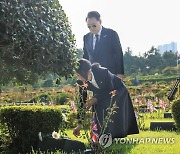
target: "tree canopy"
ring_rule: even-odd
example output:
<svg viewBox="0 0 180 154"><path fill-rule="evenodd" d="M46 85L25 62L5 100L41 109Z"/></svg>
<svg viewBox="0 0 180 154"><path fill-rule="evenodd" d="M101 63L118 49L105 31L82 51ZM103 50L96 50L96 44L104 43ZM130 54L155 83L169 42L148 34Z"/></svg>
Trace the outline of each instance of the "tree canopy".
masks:
<svg viewBox="0 0 180 154"><path fill-rule="evenodd" d="M177 70L174 70L174 68L177 64L177 60L176 53L169 51L164 52L162 55L159 53L158 49L152 46L150 50L144 53L143 56L133 56L132 53L131 49L128 47L124 54L124 60L125 74L129 76L130 75L134 74L137 75L137 74L146 75L150 74L153 75L157 73L161 73L167 72L162 70L168 67L168 69L173 69L173 72L177 72Z"/></svg>
<svg viewBox="0 0 180 154"><path fill-rule="evenodd" d="M76 64L76 56L77 52L75 46L75 39L72 33L70 24L67 17L60 4L58 0L10 0L1 0L0 5L0 84L7 83L11 80L15 80L22 83L34 83L39 76L43 76L50 73L54 73L60 76L69 76L73 73L72 71Z"/></svg>

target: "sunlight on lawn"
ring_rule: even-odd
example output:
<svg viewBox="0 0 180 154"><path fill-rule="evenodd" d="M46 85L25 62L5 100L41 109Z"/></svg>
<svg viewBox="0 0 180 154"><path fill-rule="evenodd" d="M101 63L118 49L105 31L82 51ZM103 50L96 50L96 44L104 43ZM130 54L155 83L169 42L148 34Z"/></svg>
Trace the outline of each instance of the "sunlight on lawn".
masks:
<svg viewBox="0 0 180 154"><path fill-rule="evenodd" d="M149 154L153 154L151 153L157 154L161 153L168 154L176 154L180 153L180 147L179 149L180 141L180 133L171 131L140 131L140 134L129 135L128 137L120 141L120 139L114 140L112 145L108 148L104 149L104 152L107 153L114 153L133 154L145 154L143 153ZM66 132L71 139L77 140L83 142L87 144L88 143L86 139L78 138L76 138L73 134L73 130L67 130ZM133 142L137 144L135 144L128 142L131 140L132 142L132 139L139 139L140 142ZM161 142L152 142L152 140L160 141Z"/></svg>
<svg viewBox="0 0 180 154"><path fill-rule="evenodd" d="M150 131L150 123L152 122L159 121L163 122L168 121L173 123L174 119L167 118L163 118L162 113L161 114L162 117L157 117L159 116L155 115L159 113L147 113L146 116L144 123L145 123L145 130L149 130L147 131L142 131L141 130L139 134L130 135L127 137L122 139L127 142L121 142L122 141L121 139L117 139L113 141L113 144L109 147L103 150L103 152L107 153L111 153L134 154L145 154L143 153L150 154L157 154L161 153L168 154L176 154L180 153L180 147L179 149L180 141L180 131L179 133L174 131ZM86 144L88 143L87 139L79 138L78 136L78 138L73 135L73 129L70 129L66 131L66 132L71 139L77 140L85 143ZM142 142L134 142L129 142L127 141L138 140ZM81 131L81 134L83 134L83 131ZM158 142L153 142L153 141L157 141ZM151 118L149 117L152 116Z"/></svg>
<svg viewBox="0 0 180 154"><path fill-rule="evenodd" d="M180 152L180 147L179 149L180 141L180 133L173 132L167 131L140 131L140 134L132 135L130 135L121 142L120 143L120 139L115 140L111 146L109 148L105 149L106 153L115 153L132 154L153 154L151 153L157 154L161 153L166 154L179 154ZM135 144L129 142L130 140L131 142L134 138ZM153 140L159 141L157 142L153 142ZM137 139L139 139L139 142L137 142ZM169 142L166 141L168 140ZM150 142L145 142L148 141Z"/></svg>
<svg viewBox="0 0 180 154"><path fill-rule="evenodd" d="M180 152L180 147L179 149L180 141L180 133L167 131L141 131L139 135L133 135L128 137L135 137L139 138L139 137L144 139L149 138L153 139L153 138L157 139L161 139L162 142L156 143L152 143L136 144L132 150L131 149L131 154L142 154L147 153L145 154L150 154L154 153L154 154L158 153L171 154L179 154ZM167 140L167 139L171 141L172 142L167 143ZM162 141L166 140L165 142Z"/></svg>
<svg viewBox="0 0 180 154"><path fill-rule="evenodd" d="M66 132L69 138L74 139L72 140L76 140L86 143L88 143L88 140L86 139L81 138L83 137L77 137L73 135L73 129L70 129L66 130ZM85 132L82 130L81 133L81 135Z"/></svg>

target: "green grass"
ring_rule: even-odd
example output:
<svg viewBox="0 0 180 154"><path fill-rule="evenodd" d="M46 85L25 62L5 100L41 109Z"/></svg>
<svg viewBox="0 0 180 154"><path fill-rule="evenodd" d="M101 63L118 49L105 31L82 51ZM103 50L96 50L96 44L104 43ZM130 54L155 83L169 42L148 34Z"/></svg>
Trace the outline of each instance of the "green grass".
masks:
<svg viewBox="0 0 180 154"><path fill-rule="evenodd" d="M69 138L74 139L72 140L76 140L86 143L84 144L88 144L88 142L86 138L81 137L77 137L73 135L73 129L70 129L66 130L66 132ZM81 135L84 134L84 130L82 130L81 133Z"/></svg>
<svg viewBox="0 0 180 154"><path fill-rule="evenodd" d="M145 131L141 130L139 134L129 135L128 137L121 139L117 139L113 141L113 144L109 147L103 150L103 154L180 154L180 147L179 149L180 141L180 132L170 131L151 131L149 130L150 126L150 122L155 121L175 121L172 119L167 118L163 118L163 115L164 111L160 111L159 113L156 112L152 113L142 113L140 114L144 116ZM66 132L69 138L83 142L88 146L88 142L86 138L78 137L78 138L73 135L73 129L67 129ZM49 152L48 154L62 154L62 152L58 151L54 153ZM38 152L36 152L32 151L32 154L38 154ZM85 133L82 129L81 134ZM158 143L154 141L158 141L159 139L159 143ZM132 143L132 141L133 140L136 142ZM164 141L165 139L166 143L162 141ZM46 154L45 153L42 152L42 154ZM170 141L169 142L169 143L166 142ZM136 141L138 140L139 142Z"/></svg>
<svg viewBox="0 0 180 154"><path fill-rule="evenodd" d="M103 153L106 154L179 154L180 152L180 147L179 149L180 141L180 132L168 131L140 131L140 133L139 134L129 135L129 136L125 138L120 140L121 139L114 140L112 145L109 147L103 150ZM87 145L88 143L87 139L79 138L78 136L78 138L73 135L73 129L70 129L66 130L66 134L67 133L69 138L83 142ZM158 143L154 142L151 140L160 140L162 141ZM129 143L128 141L132 141L134 138L135 140L134 145L133 143ZM62 152L58 151L54 153L57 154L62 154ZM32 154L37 154L37 152L32 151ZM150 140L150 142L146 142L146 140ZM164 140L166 140L166 143L162 142ZM137 138L140 141L138 142L137 143ZM48 154L54 154L50 152L49 152ZM81 133L84 133L84 131L81 131ZM169 143L167 143L167 140L169 140ZM42 152L42 154L46 154L44 153Z"/></svg>
<svg viewBox="0 0 180 154"><path fill-rule="evenodd" d="M118 139L114 140L112 145L109 147L105 149L104 149L102 153L107 154L179 154L180 152L180 147L179 149L180 141L180 132L166 131L140 131L140 133L138 134L130 135L127 137L123 139ZM67 130L66 132L71 139L74 139L83 142L87 144L88 143L86 139L78 138L76 138L73 134L73 130ZM57 154L61 154L60 150L55 153ZM128 142L132 141L133 140L135 141L134 144ZM140 141L138 142L137 143L137 138ZM148 141L150 142L145 142Z"/></svg>
<svg viewBox="0 0 180 154"><path fill-rule="evenodd" d="M145 128L146 131L140 131L140 133L139 134L131 135L125 138L120 140L121 139L114 140L112 145L109 147L103 150L103 153L112 154L179 154L180 152L180 147L179 149L180 141L180 132L168 131L150 131L150 122L155 121L174 121L174 119L167 118L163 118L163 113L166 111L161 110L160 111L151 113L140 113L140 115L144 116L144 120ZM69 138L83 142L87 145L88 145L88 143L87 139L85 139L78 137L78 138L73 135L73 129L69 129L65 131L67 133ZM134 145L133 143L127 143L129 140L129 142L133 140L134 140L135 139ZM82 129L81 134L85 133ZM138 138L140 142L136 143ZM57 154L58 154L62 153L58 151ZM160 140L160 142L154 142L157 141ZM166 143L163 142L165 139ZM151 142L146 142L146 141L150 141ZM166 142L170 141L169 142L169 143Z"/></svg>
<svg viewBox="0 0 180 154"><path fill-rule="evenodd" d="M122 145L122 149L125 154L127 153L132 154L145 154L143 153L149 154L153 154L151 153L157 154L161 153L168 154L179 154L180 152L180 147L179 149L180 141L180 133L173 132L167 131L140 131L140 134L135 135L131 135L127 137L130 138L139 138L143 140L145 140L148 138L150 138L152 141L153 137L154 139L158 139L163 138L163 140L165 139L169 139L169 141L172 141L168 144L163 143L165 142L154 143L150 142L151 143L146 143L134 144L133 146L130 144L126 144L128 145L121 144L120 146L116 145L114 146L116 147L118 151L118 146L120 151ZM132 149L131 149L127 147L132 147ZM174 137L174 141L173 143L173 139ZM112 149L114 149L113 146Z"/></svg>
<svg viewBox="0 0 180 154"><path fill-rule="evenodd" d="M104 153L125 154L162 154L179 154L180 152L180 147L179 149L180 141L180 132L168 131L151 131L149 130L151 121L152 122L159 121L164 122L162 121L166 121L170 122L175 120L173 119L167 118L163 118L163 115L164 111L160 111L160 113L156 112L152 113L143 113L140 115L144 115L144 119L145 129L149 131L142 131L138 134L133 135L129 135L124 141L129 139L129 141L137 138L142 141L141 142L133 144L128 143L126 144L123 142L117 142L121 140L115 140L111 146L110 147L103 150ZM71 139L77 140L83 142L87 144L88 143L86 139L78 138L73 135L73 130L67 130L66 132ZM160 140L159 145L156 141L157 141ZM145 142L146 140L149 141L150 139L150 142ZM164 143L164 139L165 141L166 143Z"/></svg>
<svg viewBox="0 0 180 154"><path fill-rule="evenodd" d="M174 119L167 118L165 119L146 119L145 122L145 130L149 130L150 128L150 123L153 122L174 122Z"/></svg>
<svg viewBox="0 0 180 154"><path fill-rule="evenodd" d="M144 126L143 130L150 130L150 123L153 122L159 122L157 121L162 122L174 122L174 119L172 118L164 118L164 115L165 111L163 110L158 110L157 112L139 113L139 115L140 115L137 121L139 125L140 122L142 127L143 123L144 125ZM140 128L142 128L141 126Z"/></svg>

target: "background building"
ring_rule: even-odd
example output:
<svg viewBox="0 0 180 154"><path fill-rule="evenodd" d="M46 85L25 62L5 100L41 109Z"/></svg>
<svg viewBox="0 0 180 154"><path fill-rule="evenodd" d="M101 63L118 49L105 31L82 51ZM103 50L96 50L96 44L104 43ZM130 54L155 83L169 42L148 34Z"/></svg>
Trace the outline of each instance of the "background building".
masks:
<svg viewBox="0 0 180 154"><path fill-rule="evenodd" d="M177 52L177 43L175 42L170 42L172 43L160 45L157 47L160 53L162 54L167 51Z"/></svg>

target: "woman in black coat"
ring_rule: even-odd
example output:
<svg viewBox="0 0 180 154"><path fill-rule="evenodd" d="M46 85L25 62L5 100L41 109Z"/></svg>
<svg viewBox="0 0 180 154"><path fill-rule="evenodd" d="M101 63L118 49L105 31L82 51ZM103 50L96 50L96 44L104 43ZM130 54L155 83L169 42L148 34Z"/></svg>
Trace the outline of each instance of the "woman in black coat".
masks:
<svg viewBox="0 0 180 154"><path fill-rule="evenodd" d="M76 71L76 72L78 79L82 81L84 85L89 90L93 92L93 96L91 99L87 100L85 105L88 110L91 106L92 106L94 114L94 119L97 123L97 131L98 135L102 135L103 123L103 121L107 115L107 109L110 107L111 101L111 98L113 102L112 103L116 103L117 108L115 108L116 113L112 115L111 116L111 120L114 122L108 122L108 124L106 128L104 133L110 133L112 136L112 138L121 138L131 134L137 134L139 133L132 103L128 92L126 87L120 78L113 74L106 68L102 67L98 64L96 63L91 65L91 64L88 60L84 59L80 59L79 62L79 66ZM81 123L79 123L77 127L74 130L74 135L77 136L80 134L81 127ZM115 96L112 98L111 93L112 91L116 92Z"/></svg>

